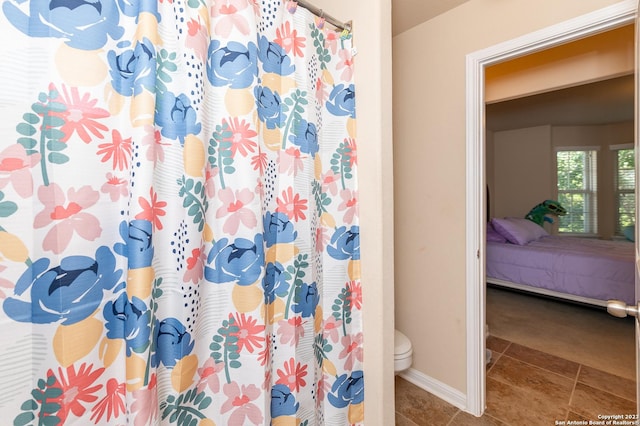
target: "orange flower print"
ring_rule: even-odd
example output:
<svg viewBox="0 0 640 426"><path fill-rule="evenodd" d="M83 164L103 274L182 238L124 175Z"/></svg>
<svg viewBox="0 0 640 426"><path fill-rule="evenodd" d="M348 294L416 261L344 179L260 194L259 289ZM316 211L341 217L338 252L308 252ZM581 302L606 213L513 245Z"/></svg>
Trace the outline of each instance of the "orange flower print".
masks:
<svg viewBox="0 0 640 426"><path fill-rule="evenodd" d="M347 138L344 140L345 144L348 149L348 150L345 155L349 157L349 165L352 167L357 164L357 153L356 140L352 138Z"/></svg>
<svg viewBox="0 0 640 426"><path fill-rule="evenodd" d="M362 307L362 289L360 281L352 281L347 283L348 296L347 299L349 302L351 307L360 310Z"/></svg>
<svg viewBox="0 0 640 426"><path fill-rule="evenodd" d="M242 351L244 347L248 352L253 353L255 347L258 349L262 347L262 343L266 340L261 334L264 332L265 326L257 324L257 320L250 316L246 317L244 313L240 313L235 315L235 321L239 329L237 333L233 334L238 338L238 350Z"/></svg>
<svg viewBox="0 0 640 426"><path fill-rule="evenodd" d="M58 388L63 392L60 396L51 401L60 405L60 409L56 415L60 420L60 424L64 424L70 413L78 417L82 417L87 409L84 405L95 401L99 398L94 394L102 388L102 384L94 384L104 371L104 368L100 368L92 372L93 365L86 366L84 362L76 372L74 365L70 365L65 372L62 368L58 368L58 374L54 387ZM53 371L49 369L48 376L54 375Z"/></svg>
<svg viewBox="0 0 640 426"><path fill-rule="evenodd" d="M304 378L307 374L307 364L296 363L294 358L290 358L290 360L284 364L284 370L278 369L277 372L279 378L276 383L288 386L292 392L297 392L307 384Z"/></svg>
<svg viewBox="0 0 640 426"><path fill-rule="evenodd" d="M267 166L267 154L262 152L261 152L256 155L252 157L251 162L252 165L254 170L259 170L260 174L262 175Z"/></svg>
<svg viewBox="0 0 640 426"><path fill-rule="evenodd" d="M139 197L139 201L140 207L144 210L135 216L136 219L142 219L150 221L154 226L155 229L162 230L163 228L160 217L165 215L167 213L162 209L167 206L167 202L163 201L158 201L157 193L150 187L150 201L148 201L142 197Z"/></svg>
<svg viewBox="0 0 640 426"><path fill-rule="evenodd" d="M244 157L247 156L249 152L253 153L258 144L250 138L257 137L257 132L251 129L249 124L245 120L239 121L238 117L230 118L230 122L223 118L223 125L227 124L231 131L232 135L230 140L231 144L231 150L234 158L238 152Z"/></svg>
<svg viewBox="0 0 640 426"><path fill-rule="evenodd" d="M103 133L108 130L107 126L97 121L97 120L109 117L110 113L104 109L96 107L97 99L90 99L90 94L86 93L81 96L77 87L72 87L70 93L65 85L62 85L62 92L56 101L66 105L66 111L53 113L51 114L62 118L65 122L61 128L65 136L60 140L66 143L74 133L78 134L81 140L86 143L90 143L92 139L90 133L97 138L103 139ZM55 85L50 86L55 89Z"/></svg>
<svg viewBox="0 0 640 426"><path fill-rule="evenodd" d="M276 30L276 37L275 42L281 46L285 51L288 55L292 50L295 57L296 56L301 57L304 56L302 49L305 47L305 37L298 37L295 29L291 30L290 23L291 22L287 21L280 28Z"/></svg>
<svg viewBox="0 0 640 426"><path fill-rule="evenodd" d="M116 379L110 378L106 384L107 395L92 408L91 420L98 424L106 412L106 421L109 422L111 417L116 418L126 411L124 400L126 392L125 382L118 383Z"/></svg>
<svg viewBox="0 0 640 426"><path fill-rule="evenodd" d="M100 144L97 155L102 155L103 157L101 161L104 163L112 159L112 169L115 170L116 168L121 171L128 168L128 161L132 153L132 138L123 139L119 131L114 129L112 132L112 139L111 143Z"/></svg>
<svg viewBox="0 0 640 426"><path fill-rule="evenodd" d="M278 197L277 202L278 206L275 211L284 213L288 216L290 220L298 221L300 219L307 219L303 211L307 209L307 199L301 199L298 193L294 195L292 186L287 189L288 190L282 192L282 198Z"/></svg>

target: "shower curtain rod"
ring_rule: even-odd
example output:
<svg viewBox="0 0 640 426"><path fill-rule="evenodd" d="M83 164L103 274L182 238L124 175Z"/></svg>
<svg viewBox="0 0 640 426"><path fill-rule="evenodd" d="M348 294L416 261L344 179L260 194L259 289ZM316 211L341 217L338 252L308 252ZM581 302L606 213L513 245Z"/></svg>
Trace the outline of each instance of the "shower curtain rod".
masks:
<svg viewBox="0 0 640 426"><path fill-rule="evenodd" d="M311 12L316 15L324 19L331 24L340 30L344 30L351 31L351 21L344 23L331 16L327 14L321 9L304 0L297 0L297 4L303 7Z"/></svg>

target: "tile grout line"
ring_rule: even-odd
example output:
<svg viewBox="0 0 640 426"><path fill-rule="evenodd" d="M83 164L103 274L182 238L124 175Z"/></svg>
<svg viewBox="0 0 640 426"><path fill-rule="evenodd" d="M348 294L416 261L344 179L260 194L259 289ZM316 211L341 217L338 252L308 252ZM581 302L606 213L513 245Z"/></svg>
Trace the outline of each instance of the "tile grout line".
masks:
<svg viewBox="0 0 640 426"><path fill-rule="evenodd" d="M578 370L575 378L574 383L570 396L568 404L567 416L566 420L568 420L569 414L571 411L574 394L577 386L579 377L583 366L582 364L578 364Z"/></svg>

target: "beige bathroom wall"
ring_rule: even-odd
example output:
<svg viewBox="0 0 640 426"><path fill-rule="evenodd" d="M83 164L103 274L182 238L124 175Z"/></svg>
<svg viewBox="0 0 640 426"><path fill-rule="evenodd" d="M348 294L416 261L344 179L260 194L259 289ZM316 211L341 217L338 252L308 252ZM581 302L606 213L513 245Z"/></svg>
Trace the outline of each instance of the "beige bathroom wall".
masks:
<svg viewBox="0 0 640 426"><path fill-rule="evenodd" d="M361 240L361 259L363 294L364 332L365 424L370 425L393 425L395 420L393 354L394 306L393 302L394 272L392 139L391 12L391 0L322 0L313 3L333 16L344 21L353 20L353 39L357 54L355 58L355 70L358 160L359 202Z"/></svg>
<svg viewBox="0 0 640 426"><path fill-rule="evenodd" d="M414 369L466 395L466 351L465 234L466 173L465 106L465 55L616 3L611 0L516 0L503 1L487 0L471 0L448 12L398 35L393 38L393 139L395 220L395 326L407 334L414 346Z"/></svg>

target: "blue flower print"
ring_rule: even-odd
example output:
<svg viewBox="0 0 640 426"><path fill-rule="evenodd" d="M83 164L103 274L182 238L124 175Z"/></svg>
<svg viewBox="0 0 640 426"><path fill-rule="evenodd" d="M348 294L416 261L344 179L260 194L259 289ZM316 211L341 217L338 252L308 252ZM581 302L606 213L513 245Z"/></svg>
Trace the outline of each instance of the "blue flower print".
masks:
<svg viewBox="0 0 640 426"><path fill-rule="evenodd" d="M151 92L155 91L156 70L155 50L153 45L146 37L142 42L137 42L135 48L126 50L118 55L115 51L108 51L107 58L110 69L110 73L114 90L120 94L127 97L140 94L144 88Z"/></svg>
<svg viewBox="0 0 640 426"><path fill-rule="evenodd" d="M286 115L282 112L280 95L276 92L271 91L268 87L256 86L254 89L254 95L256 100L257 110L260 121L265 122L268 129L273 129L277 127L282 127L286 120Z"/></svg>
<svg viewBox="0 0 640 426"><path fill-rule="evenodd" d="M346 225L341 227L337 228L331 238L329 247L327 245L327 251L330 256L338 260L343 260L347 259L360 260L359 226L352 226L350 230L347 230Z"/></svg>
<svg viewBox="0 0 640 426"><path fill-rule="evenodd" d="M258 56L263 65L264 71L268 73L275 73L284 76L292 74L295 70L290 58L286 54L282 47L279 44L269 41L268 37L262 36L259 41L258 50Z"/></svg>
<svg viewBox="0 0 640 426"><path fill-rule="evenodd" d="M289 136L289 140L294 144L300 147L300 151L303 153L310 154L313 158L319 150L318 138L315 124L307 122L306 120L302 119L297 124L295 130L295 135Z"/></svg>
<svg viewBox="0 0 640 426"><path fill-rule="evenodd" d="M10 0L3 2L2 9L9 22L22 32L31 37L47 37L63 39L71 47L83 50L95 50L103 48L107 42L108 37L114 40L118 40L124 35L124 28L119 25L121 15L115 1L85 0L57 0L53 1L33 0L29 1L28 8L23 7L24 0ZM28 14L24 13L28 10Z"/></svg>
<svg viewBox="0 0 640 426"><path fill-rule="evenodd" d="M256 282L262 273L264 258L263 238L261 234L256 234L254 241L242 238L237 238L232 244L228 244L228 238L223 238L216 242L212 248L208 256L207 263L211 266L206 266L204 274L206 280L215 283L223 283L234 282L239 285L250 285Z"/></svg>
<svg viewBox="0 0 640 426"><path fill-rule="evenodd" d="M278 262L273 263L268 263L265 269L265 274L262 281L263 285L265 304L269 304L275 301L276 296L283 297L288 294L289 287L283 265Z"/></svg>
<svg viewBox="0 0 640 426"><path fill-rule="evenodd" d="M187 134L199 134L201 129L201 124L196 122L197 117L195 109L191 105L191 101L186 95L182 94L176 97L172 92L165 92L157 94L156 107L156 123L161 129L161 133L164 137L174 140L179 139L182 145L184 143L184 139Z"/></svg>
<svg viewBox="0 0 640 426"><path fill-rule="evenodd" d="M116 243L114 246L114 251L119 254L128 258L128 265L129 269L136 269L151 266L154 253L154 249L152 243L152 225L150 221L137 219L132 221L127 225L126 221L121 222L119 228L120 235L126 243Z"/></svg>
<svg viewBox="0 0 640 426"><path fill-rule="evenodd" d="M294 394L292 394L288 386L281 384L277 384L272 387L271 396L271 417L287 416L291 416L295 415L299 407L299 403L296 400Z"/></svg>
<svg viewBox="0 0 640 426"><path fill-rule="evenodd" d="M157 0L118 0L118 5L124 15L132 17L137 17L143 12L147 12L153 14L158 22L160 22L161 15L158 13L157 6L158 3Z"/></svg>
<svg viewBox="0 0 640 426"><path fill-rule="evenodd" d="M167 367L171 367L175 366L176 362L188 355L192 352L195 342L191 340L190 334L182 323L178 320L174 318L168 318L161 321L156 320L154 328L154 336L155 350L151 357L151 366L155 368L162 363Z"/></svg>
<svg viewBox="0 0 640 426"><path fill-rule="evenodd" d="M19 278L14 289L15 297L8 297L3 304L3 309L8 316L16 321L43 324L55 323L61 320L63 325L70 325L83 320L93 314L102 303L103 291L112 290L117 284L122 274L122 270L116 270L115 258L109 248L102 246L97 249L95 259L87 256L77 255L63 258L58 266L50 267L50 260L46 258L37 259ZM26 293L30 289L30 301Z"/></svg>
<svg viewBox="0 0 640 426"><path fill-rule="evenodd" d="M295 241L298 234L289 218L285 213L280 212L272 213L267 211L263 218L264 238L267 247L270 247L277 243L289 243Z"/></svg>
<svg viewBox="0 0 640 426"><path fill-rule="evenodd" d="M357 370L352 372L351 376L344 374L338 377L332 386L331 393L328 394L328 400L335 408L344 408L351 404L358 404L364 402L364 382L362 370Z"/></svg>
<svg viewBox="0 0 640 426"><path fill-rule="evenodd" d="M257 61L257 49L255 44L251 42L246 46L240 43L232 41L222 48L218 40L212 40L209 46L206 70L208 79L211 84L218 87L225 86L229 86L234 89L246 88L251 86L258 72Z"/></svg>
<svg viewBox="0 0 640 426"><path fill-rule="evenodd" d="M124 339L126 342L126 350L127 356L130 356L132 351L140 353L147 349L150 338L150 320L151 312L142 300L134 296L130 302L125 292L122 292L116 300L107 302L104 308L103 313L107 330L107 337L111 339Z"/></svg>
<svg viewBox="0 0 640 426"><path fill-rule="evenodd" d="M326 103L326 107L331 114L338 116L349 116L352 118L356 118L354 85L352 83L346 88L342 83L333 88Z"/></svg>
<svg viewBox="0 0 640 426"><path fill-rule="evenodd" d="M316 283L315 282L310 285L304 283L299 287L296 288L295 301L294 305L292 306L292 310L297 313L300 313L303 318L314 316L318 304L320 300L320 297L318 292Z"/></svg>

